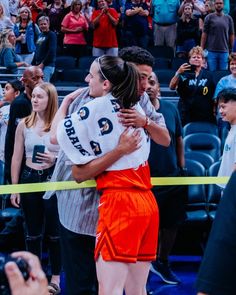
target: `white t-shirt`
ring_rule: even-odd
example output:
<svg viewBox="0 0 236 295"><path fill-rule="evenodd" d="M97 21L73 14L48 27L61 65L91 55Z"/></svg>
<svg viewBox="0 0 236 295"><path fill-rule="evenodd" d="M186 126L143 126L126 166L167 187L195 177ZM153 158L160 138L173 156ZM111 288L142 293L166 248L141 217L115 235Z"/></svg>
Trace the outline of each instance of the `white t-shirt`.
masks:
<svg viewBox="0 0 236 295"><path fill-rule="evenodd" d="M218 176L231 176L232 173L234 169L234 165L236 164L236 125L231 125L231 128L229 132L225 142L223 154L221 163L220 168L218 174ZM225 188L226 184L219 184L220 187Z"/></svg>
<svg viewBox="0 0 236 295"><path fill-rule="evenodd" d="M4 154L5 142L5 138L7 130L7 126L9 118L10 105L6 105L8 106L2 106L4 107L0 108L0 160L4 162Z"/></svg>

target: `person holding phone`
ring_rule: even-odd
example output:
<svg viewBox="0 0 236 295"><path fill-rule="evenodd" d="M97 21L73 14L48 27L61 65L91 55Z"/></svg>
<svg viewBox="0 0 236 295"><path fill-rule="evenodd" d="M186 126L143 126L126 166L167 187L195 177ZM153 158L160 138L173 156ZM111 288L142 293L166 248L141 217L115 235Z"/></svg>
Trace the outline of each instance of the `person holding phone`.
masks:
<svg viewBox="0 0 236 295"><path fill-rule="evenodd" d="M171 80L169 86L172 91L176 89L180 97L178 104L178 108L180 113L182 124L183 126L190 122L198 121L202 121L209 122L216 124L215 107L213 99L215 88L215 84L213 81L213 77L211 73L203 68L204 62L204 55L203 50L200 46L196 46L191 49L189 53L189 63L182 64L176 72L174 76Z"/></svg>
<svg viewBox="0 0 236 295"><path fill-rule="evenodd" d="M52 175L59 147L50 143L50 137L49 133L53 119L58 107L58 100L56 88L51 83L41 83L36 86L32 93L32 114L19 122L16 130L15 141L11 170L12 184L23 183L35 183L48 181ZM49 255L51 265L52 277L48 287L50 294L60 294L60 289L59 285L60 281L61 262L59 232L59 221L57 207L57 200L55 195L49 200L44 200L43 197L44 192L35 193L15 194L11 194L11 203L16 207L21 206L25 220L25 240L27 250L38 256L41 260L42 256L42 244L45 233L48 241ZM21 170L24 151L26 158L23 164L23 169Z"/></svg>

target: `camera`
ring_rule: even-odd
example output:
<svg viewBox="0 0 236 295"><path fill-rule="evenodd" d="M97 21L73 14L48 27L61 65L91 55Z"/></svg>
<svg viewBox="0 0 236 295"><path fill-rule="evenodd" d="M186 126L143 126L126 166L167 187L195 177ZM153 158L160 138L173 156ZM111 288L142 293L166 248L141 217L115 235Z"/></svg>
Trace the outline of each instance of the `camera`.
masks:
<svg viewBox="0 0 236 295"><path fill-rule="evenodd" d="M190 72L195 72L196 68L196 65L194 65L190 64L191 68L190 67Z"/></svg>
<svg viewBox="0 0 236 295"><path fill-rule="evenodd" d="M9 255L6 255L2 253L0 253L0 294L3 295L11 295L10 286L9 288L8 280L5 273L5 265L7 262L11 262L11 261L16 263L23 276L25 280L28 280L29 276L29 266L27 262L24 259L20 258L14 258Z"/></svg>

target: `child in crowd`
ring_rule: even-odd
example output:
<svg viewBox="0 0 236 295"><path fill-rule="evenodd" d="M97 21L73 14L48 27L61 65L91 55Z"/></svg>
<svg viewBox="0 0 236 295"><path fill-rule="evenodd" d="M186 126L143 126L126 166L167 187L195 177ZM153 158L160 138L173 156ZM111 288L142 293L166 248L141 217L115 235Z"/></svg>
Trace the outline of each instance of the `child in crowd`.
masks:
<svg viewBox="0 0 236 295"><path fill-rule="evenodd" d="M236 168L236 89L232 88L228 88L220 92L218 96L218 100L219 112L221 116L223 121L229 122L231 128L226 139L224 147L222 159L219 171L217 176L230 176ZM225 188L225 184L220 184L221 188Z"/></svg>
<svg viewBox="0 0 236 295"><path fill-rule="evenodd" d="M4 88L3 97L3 102L9 104L0 108L0 160L4 162L4 156L5 138L7 127L9 117L10 105L15 98L19 95L21 90L23 89L23 85L22 84L19 80L15 79L7 82Z"/></svg>

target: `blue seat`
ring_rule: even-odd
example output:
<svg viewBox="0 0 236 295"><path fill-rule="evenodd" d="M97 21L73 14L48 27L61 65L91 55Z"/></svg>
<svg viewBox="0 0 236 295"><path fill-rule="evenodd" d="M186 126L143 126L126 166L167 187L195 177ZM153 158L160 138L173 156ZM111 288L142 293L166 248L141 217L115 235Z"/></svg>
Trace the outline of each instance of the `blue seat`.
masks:
<svg viewBox="0 0 236 295"><path fill-rule="evenodd" d="M174 58L174 51L172 47L166 46L150 46L152 47L148 47L148 51L155 57L158 58L162 57L167 58L171 60Z"/></svg>
<svg viewBox="0 0 236 295"><path fill-rule="evenodd" d="M218 136L208 133L194 133L192 134L187 135L183 138L185 154L186 152L195 151L204 152L207 154L211 155L215 161L218 161L221 155L221 142Z"/></svg>
<svg viewBox="0 0 236 295"><path fill-rule="evenodd" d="M218 185L214 184L209 184L207 187L207 197L208 215L210 220L213 221L215 218L216 211L221 198L221 189ZM209 176L217 176L219 171L220 163L222 162L218 161L211 165L211 166L209 169Z"/></svg>
<svg viewBox="0 0 236 295"><path fill-rule="evenodd" d="M212 123L206 122L191 122L187 124L183 127L183 136L185 136L189 134L196 133L200 133L198 132L205 133L209 133L213 134L217 136L219 135L218 126Z"/></svg>
<svg viewBox="0 0 236 295"><path fill-rule="evenodd" d="M203 225L207 225L208 221L207 209L206 204L206 193L205 186L202 184L198 185L189 185L188 190L188 201L186 207L187 221L186 219L185 224L198 225L196 226ZM206 171L203 165L197 161L193 160L187 159L186 160L185 166L187 167L189 177L190 176L204 176L206 175Z"/></svg>
<svg viewBox="0 0 236 295"><path fill-rule="evenodd" d="M206 174L208 174L208 170L210 167L214 162L214 160L212 156L204 152L196 151L190 151L185 153L185 159L195 160L199 162L203 165L206 170Z"/></svg>
<svg viewBox="0 0 236 295"><path fill-rule="evenodd" d="M91 65L96 58L97 57L91 56L83 56L79 58L79 63L78 68L81 69L86 70L88 71Z"/></svg>
<svg viewBox="0 0 236 295"><path fill-rule="evenodd" d="M169 84L171 80L174 76L175 75L175 71L174 70L166 69L161 69L159 70L154 70L154 71L157 76L161 87L169 87Z"/></svg>

